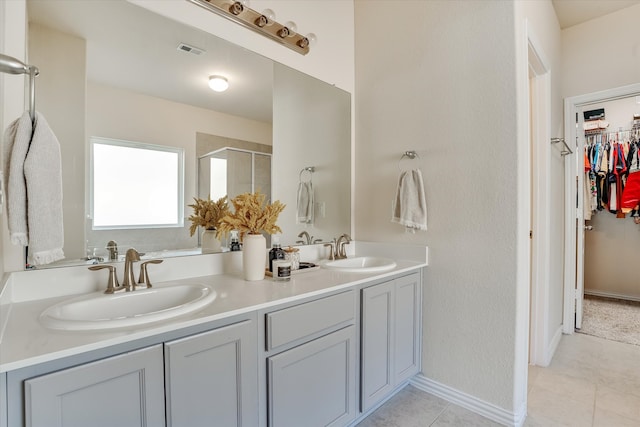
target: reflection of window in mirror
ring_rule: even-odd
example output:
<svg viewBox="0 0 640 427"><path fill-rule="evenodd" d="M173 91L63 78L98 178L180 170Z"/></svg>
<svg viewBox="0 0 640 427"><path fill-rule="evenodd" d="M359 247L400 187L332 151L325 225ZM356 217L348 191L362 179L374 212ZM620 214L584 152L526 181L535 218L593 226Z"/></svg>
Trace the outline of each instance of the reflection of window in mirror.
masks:
<svg viewBox="0 0 640 427"><path fill-rule="evenodd" d="M93 220L93 229L153 228L164 227L182 227L184 223L183 201L184 161L184 154L182 149L171 147L102 138L92 137L90 141L91 148L90 185L91 216Z"/></svg>
<svg viewBox="0 0 640 427"><path fill-rule="evenodd" d="M212 157L210 160L210 196L213 201L217 200L227 195L227 162L226 158L218 158Z"/></svg>

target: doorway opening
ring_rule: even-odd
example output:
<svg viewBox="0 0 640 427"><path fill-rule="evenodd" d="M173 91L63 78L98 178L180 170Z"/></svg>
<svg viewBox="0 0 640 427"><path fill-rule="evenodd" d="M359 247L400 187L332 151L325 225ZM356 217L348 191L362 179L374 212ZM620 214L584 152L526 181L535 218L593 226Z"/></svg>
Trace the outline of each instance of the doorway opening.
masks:
<svg viewBox="0 0 640 427"><path fill-rule="evenodd" d="M566 190L565 199L565 295L563 333L570 334L583 327L583 317L585 305L584 294L602 297L612 298L637 299L633 293L634 289L640 297L640 289L637 289L637 273L630 287L624 287L624 271L617 268L623 260L618 255L633 257L634 252L637 263L637 242L640 231L640 226L634 224L630 218L624 219L607 217L611 213L605 212L590 215L589 204L585 210L585 204L591 201L590 191L585 193L585 182L589 183L589 175L585 171L585 146L591 142L585 137L584 126L584 113L619 100L630 99L634 101L640 94L640 83L565 99L565 140L574 142L578 154L577 161L572 163L573 167L568 167L565 179ZM599 265L602 255L585 252L586 245L600 244L605 246L596 249L602 249L604 253L612 252L605 247L617 234L617 241L612 244L616 247L614 268L609 275L613 283L599 277ZM633 240L634 248L627 251L618 249L628 239ZM613 125L618 129L610 129L615 133L623 131L625 126ZM615 286L623 282L622 290L614 288L607 288L611 283ZM619 230L628 226L631 230Z"/></svg>

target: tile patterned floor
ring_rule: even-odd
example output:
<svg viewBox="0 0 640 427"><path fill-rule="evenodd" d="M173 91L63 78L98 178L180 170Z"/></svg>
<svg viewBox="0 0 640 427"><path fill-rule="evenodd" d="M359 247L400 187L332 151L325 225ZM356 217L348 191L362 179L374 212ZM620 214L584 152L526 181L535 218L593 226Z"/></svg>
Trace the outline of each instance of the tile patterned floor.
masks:
<svg viewBox="0 0 640 427"><path fill-rule="evenodd" d="M548 368L529 367L528 415L524 427L640 427L640 346L620 343L582 334L576 334L563 337L551 364ZM408 386L360 423L357 427L430 427L453 426L471 427L498 426L499 424L413 387Z"/></svg>

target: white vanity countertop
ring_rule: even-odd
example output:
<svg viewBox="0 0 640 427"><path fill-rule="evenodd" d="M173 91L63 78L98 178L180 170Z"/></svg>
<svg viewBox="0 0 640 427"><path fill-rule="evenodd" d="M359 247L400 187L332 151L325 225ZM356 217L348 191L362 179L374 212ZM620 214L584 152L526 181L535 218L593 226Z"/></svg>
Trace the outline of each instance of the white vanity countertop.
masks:
<svg viewBox="0 0 640 427"><path fill-rule="evenodd" d="M5 372L53 360L115 345L225 318L311 297L354 287L366 282L415 270L428 265L426 260L397 260L397 265L394 269L381 273L346 273L322 269L296 274L287 282L277 282L268 277L261 281L245 281L240 273L229 273L186 278L155 283L154 287L182 283L198 283L211 286L217 293L217 299L202 310L172 319L142 326L117 330L82 332L71 332L50 330L41 325L38 318L43 310L60 301L70 298L70 295L12 303L1 306L2 311L9 310L0 335L0 372Z"/></svg>

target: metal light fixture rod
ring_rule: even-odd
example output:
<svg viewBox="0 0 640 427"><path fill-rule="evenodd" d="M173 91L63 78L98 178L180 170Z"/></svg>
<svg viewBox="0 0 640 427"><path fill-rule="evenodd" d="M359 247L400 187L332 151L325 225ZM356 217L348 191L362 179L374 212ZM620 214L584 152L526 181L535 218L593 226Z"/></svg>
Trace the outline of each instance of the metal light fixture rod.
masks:
<svg viewBox="0 0 640 427"><path fill-rule="evenodd" d="M276 41L293 50L305 56L309 51L309 41L306 37L301 35L281 24L275 21L271 21L264 15L244 5L240 1L230 0L186 0L206 9Z"/></svg>

